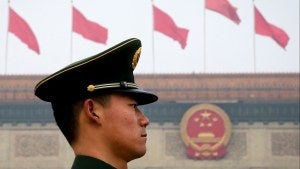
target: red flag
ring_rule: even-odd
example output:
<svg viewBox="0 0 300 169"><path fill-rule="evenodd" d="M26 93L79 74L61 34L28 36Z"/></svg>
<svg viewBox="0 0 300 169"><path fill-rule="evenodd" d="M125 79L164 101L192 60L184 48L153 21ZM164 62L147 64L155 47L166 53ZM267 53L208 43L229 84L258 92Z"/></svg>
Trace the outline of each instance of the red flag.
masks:
<svg viewBox="0 0 300 169"><path fill-rule="evenodd" d="M254 5L255 15L255 32L258 34L271 37L274 40L283 48L285 48L289 40L289 38L285 31L267 22L266 20Z"/></svg>
<svg viewBox="0 0 300 169"><path fill-rule="evenodd" d="M205 6L206 8L221 14L228 18L237 24L241 23L240 22L239 16L237 14L237 8L233 7L227 0L206 0Z"/></svg>
<svg viewBox="0 0 300 169"><path fill-rule="evenodd" d="M102 43L106 44L106 43L108 36L108 30L104 27L95 22L89 20L77 9L73 6L73 31L77 33L82 35L83 37L93 41L95 42Z"/></svg>
<svg viewBox="0 0 300 169"><path fill-rule="evenodd" d="M168 36L177 41L180 43L182 49L184 49L186 45L188 33L190 31L187 29L178 27L171 17L161 10L153 5L154 21L154 30L158 31L162 33L167 36Z"/></svg>
<svg viewBox="0 0 300 169"><path fill-rule="evenodd" d="M40 54L40 51L38 43L36 38L33 32L27 22L11 8L9 6L9 26L8 30L16 36L31 49L37 53L38 54Z"/></svg>

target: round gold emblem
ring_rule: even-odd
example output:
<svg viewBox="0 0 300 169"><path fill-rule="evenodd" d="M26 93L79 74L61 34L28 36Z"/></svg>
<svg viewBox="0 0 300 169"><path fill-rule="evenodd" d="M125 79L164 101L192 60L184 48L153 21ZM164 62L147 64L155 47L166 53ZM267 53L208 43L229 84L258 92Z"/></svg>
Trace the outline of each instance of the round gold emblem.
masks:
<svg viewBox="0 0 300 169"><path fill-rule="evenodd" d="M89 92L93 92L95 90L95 86L93 85L89 85L87 88L87 89Z"/></svg>
<svg viewBox="0 0 300 169"><path fill-rule="evenodd" d="M219 107L215 105L211 104L200 104L192 107L185 113L181 121L180 126L180 130L182 138L184 142L187 147L187 153L189 157L196 158L219 158L223 157L226 153L226 146L229 140L231 133L231 123L229 118L225 112Z"/></svg>
<svg viewBox="0 0 300 169"><path fill-rule="evenodd" d="M132 69L135 69L136 66L139 60L139 59L141 52L141 47L135 52L132 62Z"/></svg>

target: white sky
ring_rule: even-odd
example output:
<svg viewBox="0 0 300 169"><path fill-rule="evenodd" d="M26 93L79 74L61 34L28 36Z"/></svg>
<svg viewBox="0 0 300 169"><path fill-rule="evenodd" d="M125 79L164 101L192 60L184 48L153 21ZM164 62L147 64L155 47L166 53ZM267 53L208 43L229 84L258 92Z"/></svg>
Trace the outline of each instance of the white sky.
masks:
<svg viewBox="0 0 300 169"><path fill-rule="evenodd" d="M82 12L88 19L98 23L109 30L107 45L94 42L84 38L80 35L71 32L71 0L10 0L9 4L18 14L24 18L31 27L37 38L40 47L41 55L37 54L31 50L12 33L7 33L8 19L8 0L0 0L0 74L47 74L52 73L72 62L98 53L130 37L136 37L142 40L143 48L141 57L135 73L242 73L265 72L300 72L299 67L299 0L228 0L232 5L238 8L238 14L242 22L238 25L218 13L204 9L204 0L111 0L107 1L101 0L73 0L74 6ZM158 32L153 32L152 9L152 3L170 15L179 27L189 29L186 49L181 49L180 44L168 37ZM290 38L289 42L285 50L270 38L254 34L254 12L253 7L254 3L268 22L286 31Z"/></svg>

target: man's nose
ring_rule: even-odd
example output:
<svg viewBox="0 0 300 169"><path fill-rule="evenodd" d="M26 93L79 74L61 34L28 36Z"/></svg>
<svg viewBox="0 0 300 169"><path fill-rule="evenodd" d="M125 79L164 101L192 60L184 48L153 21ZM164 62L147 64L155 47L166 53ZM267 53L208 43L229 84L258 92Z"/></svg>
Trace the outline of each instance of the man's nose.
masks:
<svg viewBox="0 0 300 169"><path fill-rule="evenodd" d="M150 123L150 121L148 117L142 112L140 112L140 122L143 127L147 127Z"/></svg>

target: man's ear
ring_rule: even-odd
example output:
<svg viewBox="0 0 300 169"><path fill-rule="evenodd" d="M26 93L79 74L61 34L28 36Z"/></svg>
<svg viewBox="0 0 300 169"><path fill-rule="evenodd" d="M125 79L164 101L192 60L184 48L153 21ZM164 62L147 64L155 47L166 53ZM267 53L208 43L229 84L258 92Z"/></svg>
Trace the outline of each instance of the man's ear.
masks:
<svg viewBox="0 0 300 169"><path fill-rule="evenodd" d="M84 102L83 108L84 110L85 115L91 120L98 123L100 122L101 105L96 103L93 99L86 99Z"/></svg>

